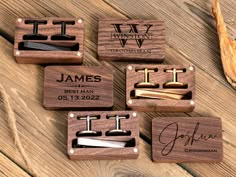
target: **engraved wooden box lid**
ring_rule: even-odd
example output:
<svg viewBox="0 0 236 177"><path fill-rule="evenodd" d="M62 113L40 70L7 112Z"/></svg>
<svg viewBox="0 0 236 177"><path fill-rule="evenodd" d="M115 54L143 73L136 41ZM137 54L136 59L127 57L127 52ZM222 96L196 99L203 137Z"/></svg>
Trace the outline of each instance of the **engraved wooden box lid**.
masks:
<svg viewBox="0 0 236 177"><path fill-rule="evenodd" d="M44 98L43 103L45 108L50 109L104 109L108 109L112 108L113 104L113 73L111 69L107 67L101 66L46 66L44 74Z"/></svg>
<svg viewBox="0 0 236 177"><path fill-rule="evenodd" d="M214 117L160 117L152 120L152 157L153 161L158 162L172 162L176 163L187 162L219 162L223 160L223 151L222 128L222 123L220 118Z"/></svg>
<svg viewBox="0 0 236 177"><path fill-rule="evenodd" d="M135 61L144 61L161 62L164 60L165 54L164 45L165 45L164 22L157 20L138 20L116 19L99 19L98 40L98 53L99 59L104 60L117 60L126 61L130 60Z"/></svg>

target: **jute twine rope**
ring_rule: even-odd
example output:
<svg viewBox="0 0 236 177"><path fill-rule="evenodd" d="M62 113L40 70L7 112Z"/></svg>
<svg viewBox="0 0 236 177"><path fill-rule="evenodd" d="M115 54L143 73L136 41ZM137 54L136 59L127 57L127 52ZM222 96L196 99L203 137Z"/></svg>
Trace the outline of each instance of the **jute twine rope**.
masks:
<svg viewBox="0 0 236 177"><path fill-rule="evenodd" d="M0 92L2 95L3 101L8 117L8 124L13 136L14 142L17 148L22 156L23 159L31 175L33 175L35 177L39 177L39 176L33 167L30 160L25 151L20 140L18 132L16 125L16 120L14 112L11 106L9 97L6 92L3 86L0 83Z"/></svg>

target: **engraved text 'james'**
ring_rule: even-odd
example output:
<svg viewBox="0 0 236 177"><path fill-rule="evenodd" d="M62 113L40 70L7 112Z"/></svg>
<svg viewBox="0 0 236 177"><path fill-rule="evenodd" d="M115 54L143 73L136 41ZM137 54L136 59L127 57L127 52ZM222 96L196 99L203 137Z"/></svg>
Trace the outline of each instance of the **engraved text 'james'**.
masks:
<svg viewBox="0 0 236 177"><path fill-rule="evenodd" d="M59 82L101 82L101 76L97 75L69 75L61 74L60 77L61 78L55 81Z"/></svg>

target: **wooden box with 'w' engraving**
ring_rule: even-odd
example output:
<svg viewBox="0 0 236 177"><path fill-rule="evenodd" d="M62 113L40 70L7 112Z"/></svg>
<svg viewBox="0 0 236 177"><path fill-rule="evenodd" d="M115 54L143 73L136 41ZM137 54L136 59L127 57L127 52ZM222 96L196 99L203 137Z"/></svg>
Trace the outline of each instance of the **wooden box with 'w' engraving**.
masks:
<svg viewBox="0 0 236 177"><path fill-rule="evenodd" d="M121 20L113 19L103 19L99 21L98 38L98 53L99 59L104 60L110 60L133 61L141 61L162 62L165 56L164 44L165 46L164 22L157 20L135 20L119 19Z"/></svg>

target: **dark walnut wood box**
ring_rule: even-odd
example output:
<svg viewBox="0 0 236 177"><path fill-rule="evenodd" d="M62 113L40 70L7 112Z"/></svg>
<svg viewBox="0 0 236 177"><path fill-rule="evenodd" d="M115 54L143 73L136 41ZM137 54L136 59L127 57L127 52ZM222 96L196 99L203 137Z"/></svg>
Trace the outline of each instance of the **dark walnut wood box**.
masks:
<svg viewBox="0 0 236 177"><path fill-rule="evenodd" d="M161 65L139 64L135 64L133 65L127 65L126 70L126 104L127 108L134 110L141 111L147 111L170 112L190 112L194 110L195 104L195 70L194 66L189 65L185 66L181 65ZM164 99L137 97L135 95L135 90L143 91L150 90L156 92L168 92L187 93L183 99ZM172 73L164 72L169 69L182 69L185 71L182 73L177 73L177 78L178 82L186 83L186 88L164 88L164 84L172 81L173 77ZM144 72L136 72L140 70L146 69L144 68L155 70L149 73L149 82L159 85L154 88L149 87L143 88L137 88L136 84L145 80Z"/></svg>
<svg viewBox="0 0 236 177"><path fill-rule="evenodd" d="M160 117L152 120L152 157L153 161L158 162L171 162L175 163L188 162L221 162L223 159L223 151L222 128L222 123L220 118L214 117Z"/></svg>
<svg viewBox="0 0 236 177"><path fill-rule="evenodd" d="M15 37L14 50L14 55L16 58L17 63L32 64L62 63L72 63L79 64L83 62L84 48L84 23L82 19L68 18L60 18L51 17L47 18L18 18L16 21ZM67 35L74 37L69 39L53 37L62 33L62 26L60 23L63 21L71 24L66 24L64 30L65 34L63 37ZM28 47L29 43L34 43L34 45L44 45L43 49L41 48L42 46L35 48ZM34 30L33 20L38 22L38 28ZM50 45L49 49L45 50L45 45ZM33 33L40 34L37 36L32 36ZM57 49L53 48L56 47Z"/></svg>
<svg viewBox="0 0 236 177"><path fill-rule="evenodd" d="M99 111L93 112L69 112L68 117L68 138L67 143L69 159L73 160L108 160L137 159L139 155L139 117L138 113L131 111ZM102 147L78 147L77 142L77 138L80 137L77 133L86 129L86 120L80 120L77 118L85 116L99 116L99 119L91 121L91 129L94 131L100 131L101 134L98 136L90 136L82 137L87 138L91 138L99 140L127 141L133 140L131 141L134 142L130 144L130 146L120 148ZM121 129L130 131L130 134L125 136L107 136L106 132L110 130L115 128L115 119L107 119L108 116L117 116L115 115L127 116L127 119L120 119L120 127Z"/></svg>
<svg viewBox="0 0 236 177"><path fill-rule="evenodd" d="M113 72L110 68L102 66L46 66L44 73L44 95L43 104L46 109L76 109L80 110L87 109L85 110L100 109L108 109L112 108L113 104Z"/></svg>
<svg viewBox="0 0 236 177"><path fill-rule="evenodd" d="M136 61L162 62L165 56L165 29L163 21L155 20L138 20L116 19L100 19L98 29L98 53L99 59L104 60Z"/></svg>

